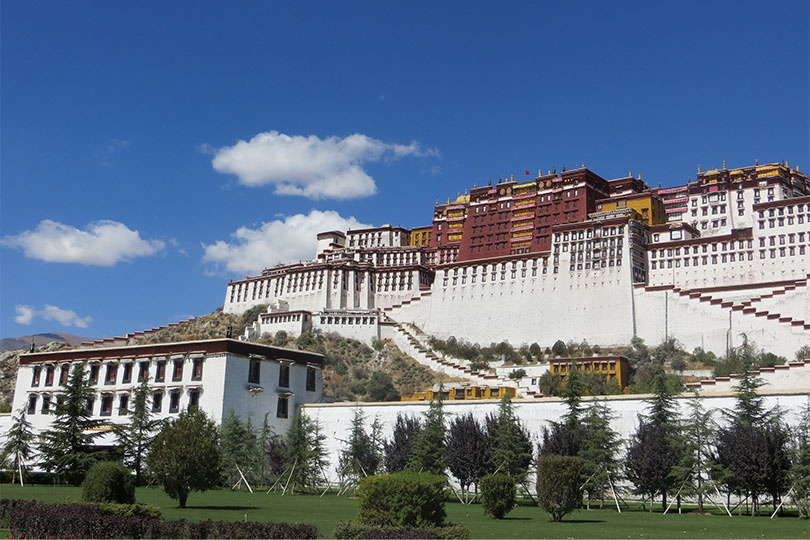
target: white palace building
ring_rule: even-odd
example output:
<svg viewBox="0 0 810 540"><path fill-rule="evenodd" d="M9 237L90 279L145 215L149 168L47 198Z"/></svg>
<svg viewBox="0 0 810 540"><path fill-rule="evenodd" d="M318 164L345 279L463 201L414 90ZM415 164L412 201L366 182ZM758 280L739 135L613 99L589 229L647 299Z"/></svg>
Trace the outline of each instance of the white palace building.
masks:
<svg viewBox="0 0 810 540"><path fill-rule="evenodd" d="M283 330L294 335L314 328L364 340L395 337L398 325L409 324L439 338L453 336L484 344L506 340L515 345L536 342L546 347L559 339L622 346L638 335L651 345L675 337L688 351L698 346L721 355L746 337L767 350L791 358L800 346L810 344L810 298L807 281L810 270L810 182L807 176L783 163L699 171L696 182L670 189L650 188L639 178L604 179L586 168L542 174L524 183L511 179L471 189L451 202L435 205L432 224L410 230L387 225L370 229L320 233L314 260L275 268L227 285L223 311L239 314L256 305L270 305L248 332L248 337Z"/></svg>

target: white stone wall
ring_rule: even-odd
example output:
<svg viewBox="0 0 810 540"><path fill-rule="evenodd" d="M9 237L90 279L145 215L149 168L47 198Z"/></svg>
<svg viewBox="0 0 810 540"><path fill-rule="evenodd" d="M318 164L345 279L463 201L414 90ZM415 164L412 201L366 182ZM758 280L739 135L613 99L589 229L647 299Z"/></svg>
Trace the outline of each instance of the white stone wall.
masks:
<svg viewBox="0 0 810 540"><path fill-rule="evenodd" d="M316 405L309 404L304 406L305 414L321 423L323 433L327 438L325 442L329 455L329 464L327 471L330 481L336 482L338 478L337 464L339 455L347 439L355 411L359 409L365 417L365 425L367 429L376 417L383 425L383 436L387 439L391 438L397 414L423 416L429 407L429 402L395 402L390 403L340 403ZM567 410L563 400L551 398L529 400L513 400L515 412L536 443L541 440L542 429L549 426L551 421L559 421ZM645 412L647 405L644 400L647 396L608 396L604 401L615 416L610 426L625 440L637 429L638 415ZM771 393L765 395L765 406L769 408L777 405L786 412L786 423L796 425L799 411L807 401L809 388L802 391ZM458 415L471 413L482 423L488 413L497 413L498 402L490 400L471 400L467 401L444 401L444 408L447 421ZM733 409L735 402L734 396L727 393L705 395L703 405L707 410L714 411L713 418L722 421L719 411ZM681 415L688 412L688 403L692 398L690 394L676 398Z"/></svg>
<svg viewBox="0 0 810 540"><path fill-rule="evenodd" d="M376 312L324 312L313 315L313 328L321 331L325 333L333 332L347 338L354 339L364 342L369 343L375 338L379 339L380 335L379 318Z"/></svg>

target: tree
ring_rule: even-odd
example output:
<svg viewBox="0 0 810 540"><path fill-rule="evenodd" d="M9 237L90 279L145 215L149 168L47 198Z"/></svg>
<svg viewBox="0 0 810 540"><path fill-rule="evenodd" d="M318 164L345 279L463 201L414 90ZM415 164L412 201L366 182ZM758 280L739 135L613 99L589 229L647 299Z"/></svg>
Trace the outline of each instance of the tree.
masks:
<svg viewBox="0 0 810 540"><path fill-rule="evenodd" d="M540 452L541 456L557 455L562 456L578 456L583 446L584 435L580 421L580 417L582 413L581 402L584 386L582 380L582 374L577 368L576 362L572 362L560 393L564 400L568 409L563 418L563 422L551 422L551 429L544 427Z"/></svg>
<svg viewBox="0 0 810 540"><path fill-rule="evenodd" d="M621 441L617 433L610 428L610 423L613 418L611 410L603 403L596 402L586 409L582 421L582 430L584 435L578 456L582 459L582 483L588 496L588 507L593 496L598 496L600 500L600 508L604 502L604 494L619 466L618 457Z"/></svg>
<svg viewBox="0 0 810 540"><path fill-rule="evenodd" d="M150 393L147 377L145 378L132 394L132 408L127 411L131 421L124 424L114 424L113 429L123 454L124 463L134 471L136 476L135 483L141 486L145 461L151 444L161 423L159 419L154 419L148 404Z"/></svg>
<svg viewBox="0 0 810 540"><path fill-rule="evenodd" d="M653 500L656 494L662 494L663 505L666 505L667 495L676 481L672 471L681 460L682 450L679 441L679 437L673 392L668 384L663 366L659 364L655 368L652 383L655 393L648 401L648 411L646 416L640 419L640 424L636 433L630 440L625 465L626 472L639 492L650 497L650 511L653 510Z"/></svg>
<svg viewBox="0 0 810 540"><path fill-rule="evenodd" d="M364 417L361 410L357 407L352 421L349 436L340 455L338 465L341 477L348 480L355 485L364 477L377 474L381 464L380 454L374 440L364 429Z"/></svg>
<svg viewBox="0 0 810 540"><path fill-rule="evenodd" d="M798 423L794 429L793 452L793 463L790 471L790 475L793 485L793 498L799 508L800 516L806 518L810 517L810 397L800 412Z"/></svg>
<svg viewBox="0 0 810 540"><path fill-rule="evenodd" d="M561 521L563 516L581 504L580 476L581 468L581 460L575 457L563 456L545 456L538 461L537 480L537 492L539 504L552 516L552 520L556 522Z"/></svg>
<svg viewBox="0 0 810 540"><path fill-rule="evenodd" d="M264 484L269 484L283 473L286 450L285 442L283 438L275 433L268 419L269 413L264 416L262 427L258 437L259 453L259 471L260 479Z"/></svg>
<svg viewBox="0 0 810 540"><path fill-rule="evenodd" d="M734 410L728 416L728 424L717 430L716 454L715 459L718 464L717 473L730 490L747 494L750 498L752 516L758 513L758 497L764 493L770 493L775 508L781 496L788 489L788 473L790 466L788 447L789 436L778 409L765 410L763 398L756 391L765 383L752 373L753 358L746 340L741 347L744 361L742 374L736 387L736 402Z"/></svg>
<svg viewBox="0 0 810 540"><path fill-rule="evenodd" d="M566 344L561 340L557 340L553 345L551 350L555 357L560 357L565 356L569 353Z"/></svg>
<svg viewBox="0 0 810 540"><path fill-rule="evenodd" d="M673 473L679 484L683 486L681 494L697 497L698 511L704 513L704 494L708 489L706 481L709 477L711 466L712 439L714 432L712 426L712 411L706 411L702 404L701 398L696 394L689 404L689 414L683 423L681 431L683 452L679 463L675 466Z"/></svg>
<svg viewBox="0 0 810 540"><path fill-rule="evenodd" d="M241 480L240 471L249 479L256 478L259 467L260 451L258 438L253 430L249 418L247 423L243 423L231 408L228 416L224 419L220 428L220 449L222 456L223 471L227 485L233 485Z"/></svg>
<svg viewBox="0 0 810 540"><path fill-rule="evenodd" d="M33 433L31 424L27 421L26 416L25 409L21 408L14 419L11 427L6 434L6 441L0 454L0 465L5 466L17 471L21 485L23 485L23 470L25 469L26 463L33 456L33 448L32 443L35 437ZM12 471L12 484L14 481L15 476Z"/></svg>
<svg viewBox="0 0 810 540"><path fill-rule="evenodd" d="M394 386L391 375L380 371L375 371L366 384L366 392L368 401L400 401L400 395Z"/></svg>
<svg viewBox="0 0 810 540"><path fill-rule="evenodd" d="M799 348L795 354L795 358L797 361L806 360L810 359L810 345L806 345Z"/></svg>
<svg viewBox="0 0 810 540"><path fill-rule="evenodd" d="M219 430L214 421L209 418L197 407L181 412L177 419L166 421L152 443L147 462L148 468L170 497L178 500L180 508L185 508L188 495L191 491L204 491L219 485L221 474L221 456L219 444Z"/></svg>
<svg viewBox="0 0 810 540"><path fill-rule="evenodd" d="M102 425L101 421L91 419L91 412L88 405L92 402L94 394L89 377L85 377L84 365L78 365L73 368L62 395L56 400L55 417L50 429L41 435L40 452L43 458L43 467L48 471L63 475L70 484L79 485L88 470L96 460L93 444L102 433L97 429Z"/></svg>
<svg viewBox="0 0 810 540"><path fill-rule="evenodd" d="M417 472L429 472L436 474L443 475L446 468L445 427L442 397L443 390L440 386L437 398L432 400L424 418L423 427L416 436L411 451L408 468Z"/></svg>
<svg viewBox="0 0 810 540"><path fill-rule="evenodd" d="M489 443L486 433L480 423L469 413L468 413L455 418L450 422L447 433L446 452L448 468L453 476L457 479L461 489L462 495L468 495L471 483L477 489L479 481L491 468L491 457Z"/></svg>
<svg viewBox="0 0 810 540"><path fill-rule="evenodd" d="M550 371L546 371L539 379L539 384L540 392L545 396L559 396L564 383L564 378L560 375Z"/></svg>
<svg viewBox="0 0 810 540"><path fill-rule="evenodd" d="M487 415L487 432L489 437L491 449L491 459L494 467L501 473L509 476L519 483L524 481L533 459L533 445L529 435L515 414L510 396L505 395L500 402L498 415Z"/></svg>
<svg viewBox="0 0 810 540"><path fill-rule="evenodd" d="M412 447L417 435L421 429L421 425L419 419L414 417L398 414L393 431L392 439L384 443L385 463L385 469L389 474L402 471L407 468L410 457Z"/></svg>
<svg viewBox="0 0 810 540"><path fill-rule="evenodd" d="M327 465L325 449L323 443L325 436L320 433L320 426L318 422L307 417L299 407L292 425L287 434L285 459L287 483L293 493L296 487L303 491L315 489L323 475L323 469Z"/></svg>

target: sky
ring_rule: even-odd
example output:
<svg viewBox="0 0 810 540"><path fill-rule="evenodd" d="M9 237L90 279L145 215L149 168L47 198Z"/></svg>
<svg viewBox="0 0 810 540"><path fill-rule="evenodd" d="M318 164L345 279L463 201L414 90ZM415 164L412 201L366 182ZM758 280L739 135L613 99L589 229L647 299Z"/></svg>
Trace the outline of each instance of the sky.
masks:
<svg viewBox="0 0 810 540"><path fill-rule="evenodd" d="M53 331L107 338L209 313L222 305L228 280L258 274L264 267L314 258L316 232L388 224L410 227L430 224L433 205L488 180L584 165L607 179L638 173L652 186L676 186L695 179L696 169L782 161L810 170L810 9L806 1L560 2L404 2L158 1L126 2L0 1L0 338Z"/></svg>

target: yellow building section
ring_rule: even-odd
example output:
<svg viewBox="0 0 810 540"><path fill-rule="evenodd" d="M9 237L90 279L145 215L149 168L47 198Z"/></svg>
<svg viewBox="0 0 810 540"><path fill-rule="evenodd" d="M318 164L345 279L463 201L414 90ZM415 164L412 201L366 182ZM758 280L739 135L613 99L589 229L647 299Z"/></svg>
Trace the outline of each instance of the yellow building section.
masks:
<svg viewBox="0 0 810 540"><path fill-rule="evenodd" d="M550 369L551 373L558 374L564 377L570 372L573 361L575 359L578 371L588 372L605 375L607 381L616 381L619 387L623 389L627 387L629 374L629 368L628 359L621 357L592 357L588 358L576 358L578 359L563 358L550 361Z"/></svg>
<svg viewBox="0 0 810 540"><path fill-rule="evenodd" d="M515 222L512 225L513 228L518 228L528 226L533 226L533 222L534 223L532 219L527 219L529 220L523 220Z"/></svg>
<svg viewBox="0 0 810 540"><path fill-rule="evenodd" d="M458 209L456 210L452 210L447 212L447 216L448 218L452 218L463 217L466 210L462 209Z"/></svg>
<svg viewBox="0 0 810 540"><path fill-rule="evenodd" d="M514 202L514 206L517 208L534 205L535 204L535 200L531 198L526 198L528 199L522 199L515 201Z"/></svg>
<svg viewBox="0 0 810 540"><path fill-rule="evenodd" d="M462 239L463 235L462 233L451 233L447 235L447 240L452 242L453 241L459 241Z"/></svg>
<svg viewBox="0 0 810 540"><path fill-rule="evenodd" d="M666 223L666 215L663 201L659 198L654 196L643 196L631 198L618 198L615 200L601 200L598 206L598 211L608 211L626 208L630 208L638 212L641 216L643 221L650 226Z"/></svg>
<svg viewBox="0 0 810 540"><path fill-rule="evenodd" d="M520 238L531 237L534 231L530 230L523 230L525 231L520 231L512 233L512 238Z"/></svg>
<svg viewBox="0 0 810 540"><path fill-rule="evenodd" d="M411 230L409 246L429 246L432 230L432 226L426 226L424 227L418 227Z"/></svg>
<svg viewBox="0 0 810 540"><path fill-rule="evenodd" d="M532 208L533 209L528 209L516 211L513 213L513 217L516 218L528 216L532 216L533 218L534 213L534 209Z"/></svg>
<svg viewBox="0 0 810 540"><path fill-rule="evenodd" d="M496 386L494 387L464 386L462 387L450 388L444 391L442 395L442 399L454 401L459 400L500 399L507 395L513 398L516 396L516 389L511 387ZM439 392L430 390L429 391L417 392L410 396L402 396L400 401L430 401L439 397Z"/></svg>
<svg viewBox="0 0 810 540"><path fill-rule="evenodd" d="M463 229L464 224L463 220L462 222L453 222L448 224L448 229L452 230L457 229Z"/></svg>
<svg viewBox="0 0 810 540"><path fill-rule="evenodd" d="M513 189L513 195L516 196L531 194L536 193L537 187L535 180L530 182L516 185Z"/></svg>
<svg viewBox="0 0 810 540"><path fill-rule="evenodd" d="M531 246L531 241L519 241L521 242L516 242L512 243L511 247L514 248L518 248L527 247Z"/></svg>

